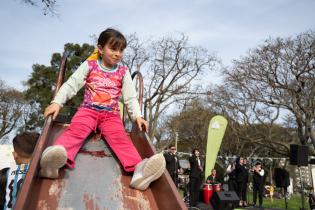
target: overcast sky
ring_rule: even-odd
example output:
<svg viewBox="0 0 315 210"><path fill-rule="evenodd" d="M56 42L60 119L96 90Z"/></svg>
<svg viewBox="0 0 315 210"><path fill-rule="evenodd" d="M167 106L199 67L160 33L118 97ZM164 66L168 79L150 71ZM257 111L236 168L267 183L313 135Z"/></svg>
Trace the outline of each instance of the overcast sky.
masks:
<svg viewBox="0 0 315 210"><path fill-rule="evenodd" d="M31 75L32 65L36 63L48 65L53 52L63 52L64 43L92 43L91 34L98 34L108 27L116 27L126 35L133 33L144 39L150 37L157 38L169 34L181 32L188 36L190 44L205 47L211 52L216 52L225 65L230 65L232 60L236 59L268 38L295 36L300 33L315 28L315 0L196 0L192 1L178 0L91 0L87 1L79 0L57 0L57 7L58 17L44 16L40 7L35 7L22 3L22 0L2 0L0 10L0 22L1 26L0 41L0 79L5 80L8 85L23 90L22 81L27 79Z"/></svg>

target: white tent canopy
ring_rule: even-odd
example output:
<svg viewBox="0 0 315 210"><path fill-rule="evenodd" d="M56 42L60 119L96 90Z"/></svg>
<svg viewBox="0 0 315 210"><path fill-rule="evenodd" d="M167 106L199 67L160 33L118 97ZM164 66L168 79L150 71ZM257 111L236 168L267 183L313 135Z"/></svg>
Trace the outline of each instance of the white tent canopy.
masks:
<svg viewBox="0 0 315 210"><path fill-rule="evenodd" d="M14 159L12 154L13 148L13 146L11 145L0 145L0 169L2 169L6 167L10 167L13 164L15 164Z"/></svg>

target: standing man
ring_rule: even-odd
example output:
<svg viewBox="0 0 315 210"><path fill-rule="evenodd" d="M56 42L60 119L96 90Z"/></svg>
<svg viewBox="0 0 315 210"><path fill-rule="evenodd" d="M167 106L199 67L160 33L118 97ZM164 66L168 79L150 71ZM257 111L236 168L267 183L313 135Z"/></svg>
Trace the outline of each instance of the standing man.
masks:
<svg viewBox="0 0 315 210"><path fill-rule="evenodd" d="M168 151L164 153L164 155L166 162L166 168L170 175L176 187L178 187L178 173L180 168L179 165L179 161L178 157L176 153L176 148L174 145L170 145L172 146L169 146Z"/></svg>
<svg viewBox="0 0 315 210"><path fill-rule="evenodd" d="M189 184L190 190L190 206L192 207L196 206L199 196L200 187L202 183L202 175L203 169L201 163L201 159L200 161L199 154L200 154L198 149L194 149L192 152L192 156L189 158L190 166L190 177L189 175L190 180Z"/></svg>
<svg viewBox="0 0 315 210"><path fill-rule="evenodd" d="M259 208L262 208L263 199L264 183L264 177L265 173L263 168L262 170L261 163L259 162L257 162L251 171L253 172L253 200L255 207L256 205L257 197L257 193L258 191L259 203Z"/></svg>

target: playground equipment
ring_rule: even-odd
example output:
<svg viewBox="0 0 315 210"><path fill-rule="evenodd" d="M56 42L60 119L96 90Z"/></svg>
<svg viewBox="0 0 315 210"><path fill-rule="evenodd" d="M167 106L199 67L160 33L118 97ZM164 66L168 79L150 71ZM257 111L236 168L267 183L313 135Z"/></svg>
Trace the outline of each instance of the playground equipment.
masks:
<svg viewBox="0 0 315 210"><path fill-rule="evenodd" d="M110 149L102 139L102 136L95 134L91 134L87 139L85 144L77 155L76 162L76 168L72 170L68 170L62 169L58 179L43 179L38 176L40 157L43 150L48 146L50 146L69 124L61 120L53 120L50 115L46 120L31 162L30 167L16 201L15 210L44 209L122 209L126 210L145 209L161 209L166 210L187 209L172 180L167 171L157 180L153 182L147 190L143 191L136 190L129 187L131 176L126 174L122 169ZM146 133L137 130L135 125L129 135L142 158L150 157L156 152ZM57 81L55 95L63 82L67 57L67 53L65 53L62 59L60 70ZM143 90L141 73L137 73L132 76L139 79L140 90ZM142 99L142 95L140 95L140 102Z"/></svg>

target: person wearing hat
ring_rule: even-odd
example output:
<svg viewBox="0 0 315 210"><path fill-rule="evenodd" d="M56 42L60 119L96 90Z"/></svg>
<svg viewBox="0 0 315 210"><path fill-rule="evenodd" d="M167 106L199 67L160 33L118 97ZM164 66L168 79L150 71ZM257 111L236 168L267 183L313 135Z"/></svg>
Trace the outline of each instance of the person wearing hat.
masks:
<svg viewBox="0 0 315 210"><path fill-rule="evenodd" d="M262 208L263 198L264 182L264 178L265 172L262 168L261 162L257 161L251 171L253 172L253 198L254 206L256 206L257 197L257 193L258 193L259 203L259 208Z"/></svg>

